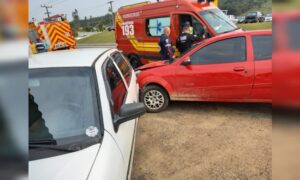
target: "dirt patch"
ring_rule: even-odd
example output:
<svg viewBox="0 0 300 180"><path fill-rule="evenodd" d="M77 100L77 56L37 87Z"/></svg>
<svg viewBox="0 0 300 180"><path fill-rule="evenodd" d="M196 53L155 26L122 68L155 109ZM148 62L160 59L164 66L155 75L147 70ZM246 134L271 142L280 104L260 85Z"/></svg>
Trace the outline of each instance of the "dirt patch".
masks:
<svg viewBox="0 0 300 180"><path fill-rule="evenodd" d="M175 179L173 180L194 179L231 179L271 179L272 147L272 123L271 106L264 104L217 103L189 102L172 102L168 108L164 112L157 114L147 114L140 119L138 127L132 176L132 180L154 180Z"/></svg>

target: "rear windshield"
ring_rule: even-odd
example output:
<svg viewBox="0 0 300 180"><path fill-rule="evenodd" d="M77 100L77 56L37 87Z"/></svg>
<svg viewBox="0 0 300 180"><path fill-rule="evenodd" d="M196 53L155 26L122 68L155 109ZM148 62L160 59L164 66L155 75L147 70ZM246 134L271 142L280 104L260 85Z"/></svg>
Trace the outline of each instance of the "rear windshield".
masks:
<svg viewBox="0 0 300 180"><path fill-rule="evenodd" d="M200 11L200 14L205 20L214 30L217 34L219 34L236 30L238 27L219 9L212 9L208 10Z"/></svg>

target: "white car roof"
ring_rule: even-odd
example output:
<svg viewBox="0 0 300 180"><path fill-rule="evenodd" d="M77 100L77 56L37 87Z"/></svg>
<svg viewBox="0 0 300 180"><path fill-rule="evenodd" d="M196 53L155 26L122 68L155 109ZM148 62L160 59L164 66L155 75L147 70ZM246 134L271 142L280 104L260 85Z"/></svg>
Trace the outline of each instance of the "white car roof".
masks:
<svg viewBox="0 0 300 180"><path fill-rule="evenodd" d="M47 52L43 53L35 54L29 57L29 67L30 69L39 68L60 67L88 67L92 66L92 65L96 59L106 51L110 49L111 48L81 48L79 49L63 50ZM116 49L111 49L111 51L112 51Z"/></svg>

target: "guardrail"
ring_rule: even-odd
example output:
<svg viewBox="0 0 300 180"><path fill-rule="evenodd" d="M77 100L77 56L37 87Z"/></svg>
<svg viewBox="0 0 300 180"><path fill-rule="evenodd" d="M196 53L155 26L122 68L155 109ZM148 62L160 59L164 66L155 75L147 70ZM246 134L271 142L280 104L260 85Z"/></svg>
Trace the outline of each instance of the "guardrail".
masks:
<svg viewBox="0 0 300 180"><path fill-rule="evenodd" d="M112 48L116 47L116 44L114 43L97 43L93 44L77 44L77 47L80 48Z"/></svg>

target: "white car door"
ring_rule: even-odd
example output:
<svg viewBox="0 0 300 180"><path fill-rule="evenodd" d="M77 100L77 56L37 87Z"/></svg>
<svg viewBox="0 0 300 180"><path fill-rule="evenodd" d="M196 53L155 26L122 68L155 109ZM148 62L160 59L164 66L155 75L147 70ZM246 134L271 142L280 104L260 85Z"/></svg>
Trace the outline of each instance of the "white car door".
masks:
<svg viewBox="0 0 300 180"><path fill-rule="evenodd" d="M96 159L95 159L93 167L88 177L88 180L118 180L123 179L127 172L126 173L126 169L124 166L124 161L121 153L115 141L109 133L105 131L103 137L102 143Z"/></svg>
<svg viewBox="0 0 300 180"><path fill-rule="evenodd" d="M134 143L137 120L128 121L119 125L118 129L114 128L113 121L118 114L122 105L132 103L138 102L138 86L137 86L135 73L131 67L120 53L116 51L110 51L107 53L111 57L106 58L103 63L96 64L96 71L98 78L99 88L101 92L100 94L102 103L102 108L110 107L106 109L112 113L106 113L105 117L103 117L104 121L104 126L105 130L111 135L116 142L123 156L126 174L123 175L125 180L130 174L130 170L132 162L132 156L134 149ZM106 99L106 103L102 101ZM99 76L101 72L102 76ZM102 95L106 95L105 97Z"/></svg>

